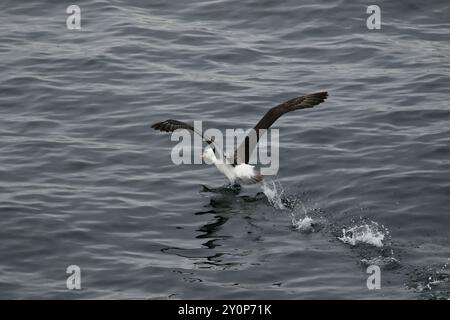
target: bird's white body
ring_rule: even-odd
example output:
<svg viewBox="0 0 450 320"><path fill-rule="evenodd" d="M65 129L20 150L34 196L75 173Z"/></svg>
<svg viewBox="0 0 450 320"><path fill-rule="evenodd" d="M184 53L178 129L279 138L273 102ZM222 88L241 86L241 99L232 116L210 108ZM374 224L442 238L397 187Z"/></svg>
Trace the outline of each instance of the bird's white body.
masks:
<svg viewBox="0 0 450 320"><path fill-rule="evenodd" d="M215 154L211 147L206 147L203 153L203 158L211 162L216 166L219 171L225 175L231 184L239 183L248 184L253 184L261 181L262 177L260 173L255 169L255 167L245 163L236 165L235 166L229 163L227 163L226 159L218 159Z"/></svg>

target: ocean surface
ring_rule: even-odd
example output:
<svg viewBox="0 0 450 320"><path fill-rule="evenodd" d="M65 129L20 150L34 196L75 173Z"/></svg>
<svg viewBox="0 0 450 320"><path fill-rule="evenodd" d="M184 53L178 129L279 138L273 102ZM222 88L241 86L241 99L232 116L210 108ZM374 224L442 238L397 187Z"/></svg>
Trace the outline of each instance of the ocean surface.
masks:
<svg viewBox="0 0 450 320"><path fill-rule="evenodd" d="M450 298L450 3L446 1L311 1L240 0L188 1L137 0L75 1L81 9L81 31L66 28L68 2L55 1L2 1L0 10L0 299L446 299ZM176 165L171 161L172 136L152 130L151 124L165 119L202 120L204 128L251 128L269 108L291 98L316 91L329 91L329 98L316 108L296 111L279 119L273 127L280 129L280 170L261 185L231 189L215 167L206 165ZM381 8L381 30L368 30L366 7L374 4ZM67 289L67 268L73 264L81 269L81 290ZM380 266L381 289L368 290L368 266Z"/></svg>

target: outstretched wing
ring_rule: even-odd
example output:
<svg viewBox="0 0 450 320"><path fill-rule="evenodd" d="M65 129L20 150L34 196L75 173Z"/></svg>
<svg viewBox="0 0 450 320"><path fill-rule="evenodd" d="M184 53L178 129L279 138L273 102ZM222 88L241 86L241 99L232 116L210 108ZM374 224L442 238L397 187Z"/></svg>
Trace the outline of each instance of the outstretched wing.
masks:
<svg viewBox="0 0 450 320"><path fill-rule="evenodd" d="M328 96L328 92L320 92L311 94L294 98L274 107L269 110L250 132L236 150L234 156L236 163L248 163L251 155L255 148L260 138L273 123L284 114L294 110L301 109L311 108L323 102Z"/></svg>
<svg viewBox="0 0 450 320"><path fill-rule="evenodd" d="M164 121L153 124L154 125L150 126L156 130L159 130L165 132L172 132L178 129L185 129L190 130L201 136L206 143L211 146L216 154L217 155L224 156L222 150L218 149L216 145L214 143L214 139L211 138L205 135L201 132L197 130L191 125L187 123L176 120L169 119Z"/></svg>

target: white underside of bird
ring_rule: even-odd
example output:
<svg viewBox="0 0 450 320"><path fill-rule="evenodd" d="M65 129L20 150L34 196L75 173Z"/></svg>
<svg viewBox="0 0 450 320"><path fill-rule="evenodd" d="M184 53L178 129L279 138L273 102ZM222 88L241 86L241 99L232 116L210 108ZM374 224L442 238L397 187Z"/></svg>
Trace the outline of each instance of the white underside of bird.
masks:
<svg viewBox="0 0 450 320"><path fill-rule="evenodd" d="M258 170L256 170L254 166L245 163L236 165L229 163L224 159L217 158L212 148L208 146L204 150L203 155L203 159L210 162L214 164L221 173L225 175L231 184L254 184L262 181L263 177Z"/></svg>

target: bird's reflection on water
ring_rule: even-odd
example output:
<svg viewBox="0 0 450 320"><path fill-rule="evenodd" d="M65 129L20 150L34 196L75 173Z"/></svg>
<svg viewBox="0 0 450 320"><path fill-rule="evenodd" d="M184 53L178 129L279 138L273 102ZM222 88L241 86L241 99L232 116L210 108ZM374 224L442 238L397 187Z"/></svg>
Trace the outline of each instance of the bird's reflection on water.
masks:
<svg viewBox="0 0 450 320"><path fill-rule="evenodd" d="M232 238L233 235L219 234L223 227L231 218L237 214L242 215L242 205L249 203L267 202L267 199L263 192L258 192L255 196L239 195L242 188L238 185L229 185L217 188L210 188L203 185L200 192L211 194L209 198L209 202L204 206L206 210L195 212L194 215L199 216L205 216L209 221L196 229L200 234L195 237L197 239L205 239L206 241L202 243L203 248L199 248L189 249L177 247L170 247L162 249L163 253L173 254L190 259L198 259L193 263L200 268L229 268L238 265L240 263L225 261L223 255L230 255L230 252L218 252L217 248L221 246L218 242L225 239ZM252 218L248 215L241 217L254 229L255 227L252 222ZM238 256L245 253L232 252L232 256Z"/></svg>
<svg viewBox="0 0 450 320"><path fill-rule="evenodd" d="M215 193L209 200L209 204L205 205L209 210L197 212L194 215L213 215L213 219L196 230L204 233L197 236L198 239L207 239L214 238L203 244L204 245L209 248L213 248L217 246L213 241L230 237L230 236L217 235L217 233L221 228L236 212L233 208L234 205L241 202L247 203L264 201L266 199L263 193L259 192L254 196L243 195L239 196L241 189L240 185L234 185L217 188L210 188L203 185L203 192Z"/></svg>

